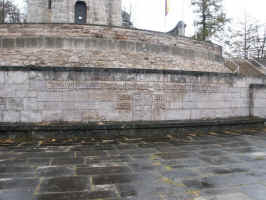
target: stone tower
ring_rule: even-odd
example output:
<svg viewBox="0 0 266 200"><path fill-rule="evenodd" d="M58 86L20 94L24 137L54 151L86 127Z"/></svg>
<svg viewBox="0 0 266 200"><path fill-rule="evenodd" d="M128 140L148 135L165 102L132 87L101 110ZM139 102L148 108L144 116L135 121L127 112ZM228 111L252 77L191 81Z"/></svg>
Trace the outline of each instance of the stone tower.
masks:
<svg viewBox="0 0 266 200"><path fill-rule="evenodd" d="M121 0L28 0L28 15L27 19L28 23L66 23L89 24L101 24L106 25L121 26Z"/></svg>

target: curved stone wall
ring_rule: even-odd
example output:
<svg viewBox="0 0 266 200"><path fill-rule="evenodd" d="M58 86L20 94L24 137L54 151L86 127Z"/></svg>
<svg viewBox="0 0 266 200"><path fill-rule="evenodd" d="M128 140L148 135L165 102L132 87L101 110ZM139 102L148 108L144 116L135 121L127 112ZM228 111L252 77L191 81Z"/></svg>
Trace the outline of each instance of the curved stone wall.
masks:
<svg viewBox="0 0 266 200"><path fill-rule="evenodd" d="M2 24L0 27L0 66L23 66L27 65L50 66L79 67L129 68L158 69L199 71L218 72L230 72L224 65L221 47L210 43L205 43L181 37L177 38L163 33L131 29L126 29L117 27L90 25L60 24Z"/></svg>
<svg viewBox="0 0 266 200"><path fill-rule="evenodd" d="M210 119L234 117L246 117L253 115L264 117L263 112L257 112L266 107L265 89L259 85L266 83L266 79L259 77L247 77L224 73L189 72L170 70L99 68L61 67L26 67L22 66L20 67L0 67L0 122L83 122L116 121L149 121ZM251 87L251 84L255 84L259 86Z"/></svg>

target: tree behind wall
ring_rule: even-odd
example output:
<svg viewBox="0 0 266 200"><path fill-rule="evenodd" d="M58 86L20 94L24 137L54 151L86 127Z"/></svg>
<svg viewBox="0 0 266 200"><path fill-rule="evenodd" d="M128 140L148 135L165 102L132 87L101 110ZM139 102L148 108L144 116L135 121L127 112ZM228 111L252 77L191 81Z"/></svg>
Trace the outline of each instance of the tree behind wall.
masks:
<svg viewBox="0 0 266 200"><path fill-rule="evenodd" d="M4 6L4 10L3 9L3 1L0 2L0 23L4 23L2 22L9 23L19 23L23 21L21 13L19 9L9 0L5 0ZM3 11L4 13L4 15L3 16ZM4 20L3 19L4 16Z"/></svg>
<svg viewBox="0 0 266 200"><path fill-rule="evenodd" d="M225 13L223 10L222 4L222 0L192 0L191 2L195 9L194 12L197 16L198 21L196 19L195 24L197 31L194 37L199 40L203 40L204 41L208 39L210 39L210 37L223 30L226 23L229 22L229 18L228 20Z"/></svg>
<svg viewBox="0 0 266 200"><path fill-rule="evenodd" d="M131 13L127 13L129 12L123 10L122 13L122 26L128 28L132 28L133 26L132 20L131 19L131 15L132 17Z"/></svg>
<svg viewBox="0 0 266 200"><path fill-rule="evenodd" d="M261 60L265 58L266 40L266 32L265 25L261 24L254 18L250 16L248 16L245 12L245 14L242 19L242 20L235 24L232 28L231 38L230 41L229 45L231 54L237 57L248 59L252 59Z"/></svg>

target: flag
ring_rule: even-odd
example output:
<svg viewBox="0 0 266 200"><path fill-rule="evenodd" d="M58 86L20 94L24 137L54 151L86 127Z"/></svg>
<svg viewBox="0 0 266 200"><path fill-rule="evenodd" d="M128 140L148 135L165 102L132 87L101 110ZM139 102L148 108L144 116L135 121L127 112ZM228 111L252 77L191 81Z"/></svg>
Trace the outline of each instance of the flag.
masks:
<svg viewBox="0 0 266 200"><path fill-rule="evenodd" d="M170 8L169 5L169 1L171 0L165 0L165 16L167 16L169 12Z"/></svg>

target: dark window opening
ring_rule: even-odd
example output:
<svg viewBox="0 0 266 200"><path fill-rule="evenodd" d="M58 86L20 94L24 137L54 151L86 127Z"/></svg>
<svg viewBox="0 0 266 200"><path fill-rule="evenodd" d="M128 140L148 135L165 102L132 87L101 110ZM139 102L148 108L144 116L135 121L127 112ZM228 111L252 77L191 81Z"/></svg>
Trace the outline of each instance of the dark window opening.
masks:
<svg viewBox="0 0 266 200"><path fill-rule="evenodd" d="M48 9L51 9L52 7L52 0L48 0Z"/></svg>
<svg viewBox="0 0 266 200"><path fill-rule="evenodd" d="M75 23L78 24L86 24L87 16L87 8L86 3L82 1L78 1L75 5Z"/></svg>

